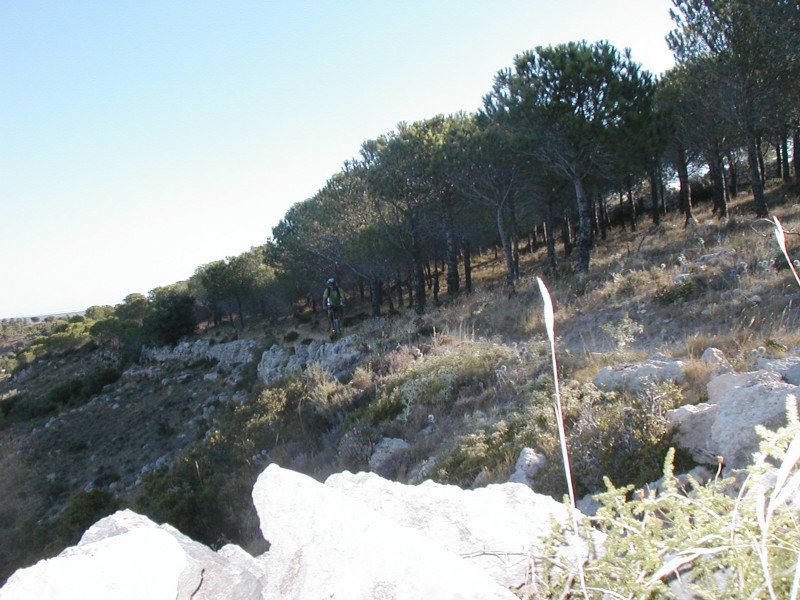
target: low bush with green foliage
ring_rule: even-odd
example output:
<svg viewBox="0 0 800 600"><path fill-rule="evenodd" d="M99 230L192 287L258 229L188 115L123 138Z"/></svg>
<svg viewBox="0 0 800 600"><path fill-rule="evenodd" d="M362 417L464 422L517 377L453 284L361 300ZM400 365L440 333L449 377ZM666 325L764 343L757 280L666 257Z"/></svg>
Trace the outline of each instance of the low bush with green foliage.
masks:
<svg viewBox="0 0 800 600"><path fill-rule="evenodd" d="M408 420L413 410L428 411L452 404L461 394L474 393L500 377L507 370L509 365L516 365L518 361L509 347L489 342L475 342L450 351L421 356L401 372L386 378L376 397L363 412L353 416L364 419L373 425L392 419Z"/></svg>
<svg viewBox="0 0 800 600"><path fill-rule="evenodd" d="M51 388L46 394L39 396L24 393L12 395L0 401L0 417L10 422L17 422L45 416L56 413L61 410L75 408L86 403L105 386L118 380L122 372L116 367L108 366L94 369L86 375L62 381Z"/></svg>
<svg viewBox="0 0 800 600"><path fill-rule="evenodd" d="M705 290L706 286L705 282L701 277L693 276L672 285L659 287L655 295L655 300L663 305L674 304L683 301L689 300L698 296Z"/></svg>
<svg viewBox="0 0 800 600"><path fill-rule="evenodd" d="M605 536L601 546L592 546L584 564L585 590L581 590L574 564L551 558L573 533L557 528L548 551L537 559L542 569L536 585L543 597L583 596L593 598L647 598L670 597L707 598L796 598L800 589L800 528L796 500L800 487L800 426L795 405L788 407L788 425L772 432L759 427L762 443L754 464L747 469L746 479L712 477L705 485L690 476L675 476L673 466L674 454L670 450L664 463L663 478L656 487L615 486L606 478L606 491L595 496L602 506L591 520L583 522L582 535L588 540L591 529L598 530Z"/></svg>

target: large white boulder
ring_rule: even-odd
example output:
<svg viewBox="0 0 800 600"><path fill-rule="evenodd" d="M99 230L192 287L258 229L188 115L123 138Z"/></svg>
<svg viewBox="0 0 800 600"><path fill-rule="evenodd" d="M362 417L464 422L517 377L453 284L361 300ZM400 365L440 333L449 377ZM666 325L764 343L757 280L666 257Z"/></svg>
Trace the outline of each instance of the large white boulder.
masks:
<svg viewBox="0 0 800 600"><path fill-rule="evenodd" d="M481 569L447 549L441 544L375 510L366 503L304 475L281 468L272 464L260 475L253 490L253 498L260 520L262 532L271 545L265 556L269 577L263 598L306 599L339 598L350 600L372 600L379 598L398 600L417 600L425 598L470 600L515 599L515 595L497 583Z"/></svg>
<svg viewBox="0 0 800 600"><path fill-rule="evenodd" d="M786 381L780 371L759 370L750 372L722 374L711 379L707 385L708 402L697 405L687 405L668 412L667 418L675 432L675 441L677 445L689 451L695 461L704 464L717 465L719 456L727 467L736 469L745 467L752 463L752 456L759 448L760 439L756 432L756 424L775 429L786 423L787 402L796 404L800 393L798 386ZM789 364L788 370L794 368Z"/></svg>
<svg viewBox="0 0 800 600"><path fill-rule="evenodd" d="M373 473L357 473L342 472L331 476L326 480L325 485L338 490L384 516L393 523L419 532L488 574L499 584L507 588L518 588L528 582L531 567L530 558L541 553L537 550L542 541L552 531L552 520L565 524L570 522L567 507L548 496L538 494L526 485L518 483L495 484L473 490L465 490L453 485L442 485L429 480L417 486L410 486L384 479Z"/></svg>
<svg viewBox="0 0 800 600"><path fill-rule="evenodd" d="M218 553L182 534L169 525L157 525L145 517L125 509L99 521L85 532L77 546L68 548L54 558L43 560L30 567L16 571L0 590L0 600L152 600L165 599L226 600L231 598L261 600L265 574L262 564L237 547L226 547Z"/></svg>

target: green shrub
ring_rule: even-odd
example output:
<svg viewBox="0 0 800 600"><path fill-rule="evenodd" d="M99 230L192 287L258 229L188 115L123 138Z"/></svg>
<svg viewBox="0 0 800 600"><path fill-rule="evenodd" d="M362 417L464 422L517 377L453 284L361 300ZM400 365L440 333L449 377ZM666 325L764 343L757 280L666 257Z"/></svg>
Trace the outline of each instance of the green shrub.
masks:
<svg viewBox="0 0 800 600"><path fill-rule="evenodd" d="M462 394L471 393L486 386L487 382L497 382L500 372L505 372L507 366L517 361L508 347L486 342L467 344L458 351L422 356L408 367L387 380L375 399L367 408L363 416L372 426L391 419L407 420L414 409L426 410L451 404Z"/></svg>
<svg viewBox="0 0 800 600"><path fill-rule="evenodd" d="M28 393L21 393L10 397L0 402L0 413L9 422L20 422L52 414L58 410L58 405L46 396L35 396Z"/></svg>
<svg viewBox="0 0 800 600"><path fill-rule="evenodd" d="M16 394L3 399L0 403L0 415L10 422L19 422L49 415L66 408L74 408L84 404L107 385L113 383L119 379L121 372L115 367L101 367L92 371L85 376L71 379L61 382L52 387L46 394L39 396L26 393Z"/></svg>
<svg viewBox="0 0 800 600"><path fill-rule="evenodd" d="M75 544L86 529L102 518L114 513L121 506L119 501L110 491L96 488L85 492L80 492L73 496L64 512L56 519L53 525L59 539L70 545Z"/></svg>
<svg viewBox="0 0 800 600"><path fill-rule="evenodd" d="M526 419L519 416L506 420L502 420L461 438L452 452L438 464L431 478L440 483L453 484L468 488L474 485L479 474L483 472L487 474L487 483L499 473L504 480L510 474L521 450L533 436L532 424Z"/></svg>
<svg viewBox="0 0 800 600"><path fill-rule="evenodd" d="M691 277L683 280L671 286L661 286L655 293L654 298L657 302L666 305L695 298L705 291L706 285L704 281L698 277Z"/></svg>
<svg viewBox="0 0 800 600"><path fill-rule="evenodd" d="M758 428L763 439L760 450L743 483L732 478L712 478L705 486L691 477L674 476L672 451L668 452L663 471L664 478L657 489L638 489L630 496L635 486L615 487L607 478L606 491L594 496L603 505L591 522L606 536L602 549L589 545L590 553L584 567L586 588L605 592L602 597L648 598L675 597L698 598L790 598L796 584L798 550L800 546L800 523L791 499L800 485L800 430L795 407L790 407L787 426L774 432ZM574 568L562 561L540 561L544 575L537 581L540 597L579 596L581 592ZM573 533L557 529L548 554ZM588 523L584 523L582 535L588 535Z"/></svg>
<svg viewBox="0 0 800 600"><path fill-rule="evenodd" d="M671 436L665 412L680 405L683 399L681 390L671 382L648 386L634 395L602 392L591 385L567 385L562 388L573 475L580 494L602 489L604 476L619 485L628 483L640 485L660 478L664 458L670 446Z"/></svg>
<svg viewBox="0 0 800 600"><path fill-rule="evenodd" d="M108 366L95 369L85 376L65 381L52 388L47 395L49 401L59 407L74 408L86 403L93 396L98 393L106 386L118 380L121 374L117 368Z"/></svg>

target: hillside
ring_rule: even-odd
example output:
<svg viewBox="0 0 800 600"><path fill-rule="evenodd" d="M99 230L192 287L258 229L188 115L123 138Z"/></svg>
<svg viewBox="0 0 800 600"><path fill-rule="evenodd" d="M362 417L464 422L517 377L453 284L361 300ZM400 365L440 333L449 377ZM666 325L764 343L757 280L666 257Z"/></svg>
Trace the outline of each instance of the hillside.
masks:
<svg viewBox="0 0 800 600"><path fill-rule="evenodd" d="M416 316L411 310L377 320L366 317L369 303L351 291L345 335L355 335L361 354L357 367L339 381L314 368L280 386L265 388L255 372L262 353L274 345L289 348L328 341L323 316L299 305L293 316L272 325L251 320L242 332L226 326L203 329L196 338L218 348L234 341L252 344L254 359L246 363L222 360L144 360L102 386L82 405L46 417L6 419L0 426L0 524L0 582L14 570L75 542L87 525L116 507L127 506L173 525L211 546L230 539L255 552L261 543L247 533L255 519L253 511L233 498L247 498L255 476L269 461L322 478L341 469L368 469L370 454L381 439L402 439L409 445L399 459L381 466L383 476L410 483L426 476L468 487L506 480L522 447L555 448L548 380L549 361L536 275L546 280L556 307L557 350L572 424L579 424L582 403L614 405L610 398L593 398L587 385L602 366L642 359L658 351L695 364L691 380L668 399L675 403L695 403L703 397L706 372L698 358L711 345L723 350L736 368L746 368L755 352L777 355L798 344L798 305L800 291L777 245L770 222L753 220L747 196L731 202L731 220L721 225L703 204L694 211L700 223L684 229L681 215L669 214L657 229L642 221L637 232L614 229L607 240L598 240L588 278L577 286L565 258L556 272L544 271L543 249L522 254L520 283L511 297L503 291L502 258L486 252L475 261L475 291ZM107 350L88 349L47 356L0 382L0 402L36 401L66 382L84 380L114 360ZM615 483L640 482L658 471L669 436L654 427L654 436L636 457L613 457ZM790 234L800 219L795 194L778 186L769 194L772 208ZM557 465L542 475L540 491L559 497L563 490ZM581 493L596 491L601 472L578 475ZM614 414L598 412L599 434ZM795 234L787 236L790 249L798 245ZM657 454L656 466L643 464Z"/></svg>

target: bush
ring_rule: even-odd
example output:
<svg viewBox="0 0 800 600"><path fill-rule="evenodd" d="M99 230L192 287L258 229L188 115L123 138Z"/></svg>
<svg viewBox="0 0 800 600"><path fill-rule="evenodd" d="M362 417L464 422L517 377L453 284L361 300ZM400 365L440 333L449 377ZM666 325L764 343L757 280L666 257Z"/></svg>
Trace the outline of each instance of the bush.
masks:
<svg viewBox="0 0 800 600"><path fill-rule="evenodd" d="M661 286L656 292L654 297L657 302L665 305L672 304L698 297L706 290L706 284L700 277L691 277L683 280L671 286Z"/></svg>
<svg viewBox="0 0 800 600"><path fill-rule="evenodd" d="M532 439L532 424L522 417L497 422L474 433L466 435L459 440L455 449L442 461L438 463L432 478L439 483L455 484L468 489L481 482L479 476L482 472L487 474L483 482L489 483L492 478L506 479L511 473L519 453L526 442Z"/></svg>
<svg viewBox="0 0 800 600"><path fill-rule="evenodd" d="M120 506L119 500L109 491L95 488L85 492L80 492L72 497L66 509L56 520L54 526L59 538L69 545L75 544L86 529L102 518L114 513Z"/></svg>
<svg viewBox="0 0 800 600"><path fill-rule="evenodd" d="M670 446L671 435L666 417L667 411L680 405L684 399L680 390L675 384L663 383L649 386L637 394L631 395L601 392L592 386L566 386L562 391L566 406L571 462L578 493L592 492L602 488L605 476L618 485L630 483L639 486L655 480L661 476L664 458Z"/></svg>
<svg viewBox="0 0 800 600"><path fill-rule="evenodd" d="M795 407L788 414L789 425L774 432L759 429L763 439L755 464L750 466L745 480L712 477L705 485L691 477L675 477L673 466L673 453L669 452L664 464L663 479L657 488L635 490L635 486L616 487L606 479L606 491L594 497L603 504L591 521L606 537L602 548L589 547L589 556L584 568L586 588L608 591L603 597L648 598L674 597L689 598L786 598L794 597L800 532L796 508L791 499L800 484L800 427ZM573 567L562 561L540 561L544 571L536 590L544 597L580 595ZM563 545L572 532L559 529L553 534L551 549ZM584 524L582 536L589 533L588 524Z"/></svg>
<svg viewBox="0 0 800 600"><path fill-rule="evenodd" d="M0 415L11 422L19 422L49 415L66 408L73 408L83 405L93 396L101 391L105 386L115 382L119 379L121 372L116 367L101 367L92 371L84 377L73 378L57 384L53 387L43 396L35 396L27 393L17 394L4 399L0 403Z"/></svg>
<svg viewBox="0 0 800 600"><path fill-rule="evenodd" d="M9 422L20 422L52 414L58 410L58 405L45 396L33 396L27 393L20 393L3 400L0 404L0 414Z"/></svg>
<svg viewBox="0 0 800 600"><path fill-rule="evenodd" d="M499 373L505 373L507 366L515 363L516 359L507 347L486 342L469 344L463 350L422 356L398 374L388 379L376 398L367 408L364 417L372 425L395 418L406 421L415 409L426 410L451 404L462 394L486 387L486 382L498 381Z"/></svg>

